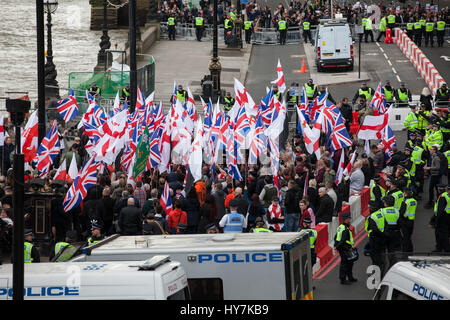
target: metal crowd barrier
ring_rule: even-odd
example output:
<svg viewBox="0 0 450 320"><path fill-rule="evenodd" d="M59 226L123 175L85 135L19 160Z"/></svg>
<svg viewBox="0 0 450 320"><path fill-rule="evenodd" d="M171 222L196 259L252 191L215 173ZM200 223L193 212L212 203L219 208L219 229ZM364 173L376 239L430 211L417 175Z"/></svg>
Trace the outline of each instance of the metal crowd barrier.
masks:
<svg viewBox="0 0 450 320"><path fill-rule="evenodd" d="M176 40L196 40L196 28L192 24L182 23L178 23L175 28L176 32ZM202 39L207 41L213 39L213 25L205 25L203 32ZM167 22L160 22L161 30L161 39L169 40L168 27ZM223 42L224 38L224 33L223 24L218 27L218 40Z"/></svg>

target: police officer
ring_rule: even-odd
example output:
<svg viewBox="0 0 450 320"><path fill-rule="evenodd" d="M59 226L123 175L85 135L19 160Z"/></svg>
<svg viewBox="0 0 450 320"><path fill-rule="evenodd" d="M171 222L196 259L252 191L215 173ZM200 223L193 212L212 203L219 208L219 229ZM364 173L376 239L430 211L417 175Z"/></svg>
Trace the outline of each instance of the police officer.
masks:
<svg viewBox="0 0 450 320"><path fill-rule="evenodd" d="M436 91L435 100L436 107L448 107L449 105L450 95L450 91L447 86L446 83L443 83L440 88L439 87Z"/></svg>
<svg viewBox="0 0 450 320"><path fill-rule="evenodd" d="M415 187L417 191L417 199L420 200L421 198L420 193L424 192L423 191L424 177L424 165L426 162L426 153L422 147L422 144L419 138L417 138L414 148L411 154L411 159L415 166Z"/></svg>
<svg viewBox="0 0 450 320"><path fill-rule="evenodd" d="M204 19L202 14L195 18L195 22L196 34L197 41L201 41L204 27Z"/></svg>
<svg viewBox="0 0 450 320"><path fill-rule="evenodd" d="M178 85L176 94L176 98L183 106L188 99L188 95L186 90L184 90L182 85ZM170 100L173 104L173 95Z"/></svg>
<svg viewBox="0 0 450 320"><path fill-rule="evenodd" d="M236 199L232 199L229 203L230 213L223 216L218 225L223 228L223 233L241 233L247 226L246 220L243 215L238 213L237 210L240 202Z"/></svg>
<svg viewBox="0 0 450 320"><path fill-rule="evenodd" d="M287 28L287 22L285 17L282 17L278 22L277 24L277 28L279 32L279 40L281 45L285 45L286 40Z"/></svg>
<svg viewBox="0 0 450 320"><path fill-rule="evenodd" d="M308 38L312 46L314 44L313 42L310 28L311 26L310 20L306 20L306 19L302 22L303 32L303 38L305 43L307 43L307 40Z"/></svg>
<svg viewBox="0 0 450 320"><path fill-rule="evenodd" d="M393 178L391 177L386 180L386 185L388 188L387 196L391 196L395 200L394 201L393 205L395 209L399 211L401 208L402 202L403 204L404 196L402 190L400 190L398 186L398 182Z"/></svg>
<svg viewBox="0 0 450 320"><path fill-rule="evenodd" d="M230 17L229 13L224 21L224 36L225 44L228 44L230 39L229 37L233 28L234 24L231 20Z"/></svg>
<svg viewBox="0 0 450 320"><path fill-rule="evenodd" d="M125 87L125 88L122 89L122 99L128 103L129 103L130 91L130 85L128 82Z"/></svg>
<svg viewBox="0 0 450 320"><path fill-rule="evenodd" d="M362 82L361 88L357 91L353 99L353 104L355 104L358 98L362 95L364 96L366 101L371 101L372 98L375 90L370 87L368 87L366 81Z"/></svg>
<svg viewBox="0 0 450 320"><path fill-rule="evenodd" d="M317 256L315 248L315 244L317 239L317 232L315 229L311 228L311 225L312 221L310 217L305 217L303 220L303 226L300 233L308 233L309 235L310 242L311 260L311 267L313 267L314 266L316 262Z"/></svg>
<svg viewBox="0 0 450 320"><path fill-rule="evenodd" d="M298 103L299 98L295 91L299 89L298 83L292 82L289 90L287 90L286 95L286 100L289 106L296 106Z"/></svg>
<svg viewBox="0 0 450 320"><path fill-rule="evenodd" d="M175 40L176 34L176 28L175 30L176 24L176 20L174 14L171 14L167 21L168 25L169 40Z"/></svg>
<svg viewBox="0 0 450 320"><path fill-rule="evenodd" d="M306 94L308 98L310 101L316 97L318 93L317 84L316 86L313 82L313 79L309 79L307 83L305 83L305 88Z"/></svg>
<svg viewBox="0 0 450 320"><path fill-rule="evenodd" d="M420 20L418 20L414 22L414 41L416 45L420 47L421 45L423 30L423 26Z"/></svg>
<svg viewBox="0 0 450 320"><path fill-rule="evenodd" d="M410 106L410 110L411 110L406 117L404 122L404 126L407 130L407 139L411 139L410 138L411 133L416 131L418 128L418 121L416 113L416 106L412 104Z"/></svg>
<svg viewBox="0 0 450 320"><path fill-rule="evenodd" d="M397 261L397 255L401 250L402 238L399 221L400 215L399 210L395 207L396 199L391 195L389 195L384 198L385 208L381 209L381 210L385 219L385 226L386 244L388 255L389 267L393 266ZM402 195L402 200L403 198L403 192Z"/></svg>
<svg viewBox="0 0 450 320"><path fill-rule="evenodd" d="M365 19L364 29L365 41L367 44L369 35L370 35L371 39L371 42L374 42L374 38L372 30L372 20L370 17L366 17Z"/></svg>
<svg viewBox="0 0 450 320"><path fill-rule="evenodd" d="M96 82L93 82L91 87L89 89L89 94L93 96L93 97L98 96L102 95L101 94L101 89L97 86Z"/></svg>
<svg viewBox="0 0 450 320"><path fill-rule="evenodd" d="M421 134L423 137L426 133L426 129L428 125L428 120L430 115L430 111L426 110L426 105L422 103L420 106L420 110L417 111L418 126L418 130Z"/></svg>
<svg viewBox="0 0 450 320"><path fill-rule="evenodd" d="M400 83L400 88L394 91L394 95L398 105L398 107L405 107L407 103L412 101L412 98L410 90L405 87L405 83L403 82Z"/></svg>
<svg viewBox="0 0 450 320"><path fill-rule="evenodd" d="M450 150L448 150L444 152L444 156L446 157L448 165L447 172L447 182L450 186Z"/></svg>
<svg viewBox="0 0 450 320"><path fill-rule="evenodd" d="M250 44L251 38L251 34L253 33L254 29L253 22L250 20L246 20L244 23L245 36L245 40L247 44Z"/></svg>
<svg viewBox="0 0 450 320"><path fill-rule="evenodd" d="M272 86L273 97L274 95L278 100L279 101L281 102L282 100L281 92L279 90L278 85L274 84Z"/></svg>
<svg viewBox="0 0 450 320"><path fill-rule="evenodd" d="M326 85L320 85L319 88L319 90L317 94L319 96L325 93L325 92L327 93L326 98L328 100L334 104L336 105L336 102L331 95L330 91L328 90L327 89Z"/></svg>
<svg viewBox="0 0 450 320"><path fill-rule="evenodd" d="M53 253L54 253L53 257L49 260L51 260L59 254L63 250L67 247L69 248L74 246L71 243L75 242L77 238L77 234L75 230L70 230L66 232L66 234L65 241L61 241L55 244ZM69 260L70 256L64 254L64 251L56 260L56 262L64 262Z"/></svg>
<svg viewBox="0 0 450 320"><path fill-rule="evenodd" d="M353 277L352 269L353 269L354 260L351 258L354 245L353 235L350 229L350 225L351 217L349 212L345 212L341 214L342 223L337 229L334 246L338 251L341 258L341 262L339 270L339 276L341 284L349 284L358 280Z"/></svg>
<svg viewBox="0 0 450 320"><path fill-rule="evenodd" d="M400 216L400 221L402 237L402 252L413 252L413 244L411 239L414 227L415 215L417 207L417 200L413 196L413 191L408 188L404 190L405 201L404 199L405 210L404 214Z"/></svg>
<svg viewBox="0 0 450 320"><path fill-rule="evenodd" d="M33 230L27 229L24 233L24 263L36 263L40 262L40 255L39 251L35 245L33 243L33 239L34 235L32 231Z"/></svg>
<svg viewBox="0 0 450 320"><path fill-rule="evenodd" d="M449 111L440 109L439 112L439 118L437 122L439 124L440 128L441 131L443 135L444 145L445 146L450 138L450 124Z"/></svg>
<svg viewBox="0 0 450 320"><path fill-rule="evenodd" d="M101 231L101 226L96 220L92 220L94 221L91 221L91 237L89 237L87 241L88 245L89 246L90 246L104 239L104 236Z"/></svg>
<svg viewBox="0 0 450 320"><path fill-rule="evenodd" d="M224 98L225 103L224 104L224 108L225 112L229 112L233 107L235 103L235 99L232 97L230 92L226 92L226 94Z"/></svg>
<svg viewBox="0 0 450 320"><path fill-rule="evenodd" d="M427 48L428 44L429 42L430 44L430 46L433 47L434 27L434 21L433 23L432 19L428 18L426 23L425 24L425 45Z"/></svg>
<svg viewBox="0 0 450 320"><path fill-rule="evenodd" d="M370 254L371 259L373 265L377 265L380 269L382 276L384 273L385 264L386 244L386 237L384 232L385 228L385 220L382 209L381 207L380 209L373 212L371 214L366 220L365 225L365 229L368 235L369 240ZM382 202L382 208L387 206L385 202Z"/></svg>
<svg viewBox="0 0 450 320"><path fill-rule="evenodd" d="M442 15L439 15L438 20L436 23L436 29L437 41L438 47L443 47L444 42L445 28L446 24L445 19Z"/></svg>
<svg viewBox="0 0 450 320"><path fill-rule="evenodd" d="M379 42L381 38L381 36L385 37L386 36L386 32L387 22L386 17L384 14L380 20L379 29L379 33L377 38L376 41Z"/></svg>
<svg viewBox="0 0 450 320"><path fill-rule="evenodd" d="M407 36L412 40L414 35L414 21L413 17L410 17L409 21L407 22L406 29Z"/></svg>
<svg viewBox="0 0 450 320"><path fill-rule="evenodd" d="M269 229L265 228L265 224L264 220L260 217L257 217L255 221L255 228L253 228L252 232L255 233L272 233L273 231Z"/></svg>
<svg viewBox="0 0 450 320"><path fill-rule="evenodd" d="M387 20L388 28L391 29L392 33L393 35L394 33L394 29L396 26L396 15L394 15L391 11L387 18Z"/></svg>
<svg viewBox="0 0 450 320"><path fill-rule="evenodd" d="M434 209L434 214L430 220L429 226L435 229L435 233L436 247L432 252L450 252L449 234L450 222L450 197L449 195L450 187L440 184L436 187L438 187L438 193L440 194L435 204Z"/></svg>
<svg viewBox="0 0 450 320"><path fill-rule="evenodd" d="M394 100L394 94L395 90L391 85L390 80L386 80L385 85L383 88L385 93L385 98L387 103L392 103Z"/></svg>
<svg viewBox="0 0 450 320"><path fill-rule="evenodd" d="M382 200L386 194L386 190L380 185L380 175L376 175L372 178L375 182L371 185L370 190L370 199L369 203L370 211L373 212L377 211L383 207L383 203Z"/></svg>

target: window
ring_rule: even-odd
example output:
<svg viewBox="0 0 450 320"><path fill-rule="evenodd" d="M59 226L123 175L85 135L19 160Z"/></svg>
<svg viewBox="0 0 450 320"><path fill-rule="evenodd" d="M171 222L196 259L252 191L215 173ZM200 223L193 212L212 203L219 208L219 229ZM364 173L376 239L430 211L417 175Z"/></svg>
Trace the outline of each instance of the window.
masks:
<svg viewBox="0 0 450 320"><path fill-rule="evenodd" d="M190 292L191 298L193 300L224 300L223 289L223 284L222 279L218 278L203 278L201 279L188 279L188 284Z"/></svg>
<svg viewBox="0 0 450 320"><path fill-rule="evenodd" d="M381 285L381 287L377 290L373 299L374 300L387 300L387 295L389 291L389 286L385 285Z"/></svg>
<svg viewBox="0 0 450 320"><path fill-rule="evenodd" d="M177 292L170 296L168 296L167 300L189 300L190 294L189 296L189 291L188 287L185 287L184 289Z"/></svg>
<svg viewBox="0 0 450 320"><path fill-rule="evenodd" d="M393 289L392 296L391 300L417 300L412 297L402 292L395 289Z"/></svg>

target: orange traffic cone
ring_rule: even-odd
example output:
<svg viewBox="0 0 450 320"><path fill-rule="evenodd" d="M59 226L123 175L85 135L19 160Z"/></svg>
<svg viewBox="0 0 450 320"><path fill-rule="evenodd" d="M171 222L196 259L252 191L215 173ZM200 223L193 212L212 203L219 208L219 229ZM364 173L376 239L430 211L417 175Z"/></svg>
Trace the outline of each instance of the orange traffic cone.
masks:
<svg viewBox="0 0 450 320"><path fill-rule="evenodd" d="M304 60L306 59L304 57L302 60L302 64L301 68L300 73L306 73L306 65Z"/></svg>

